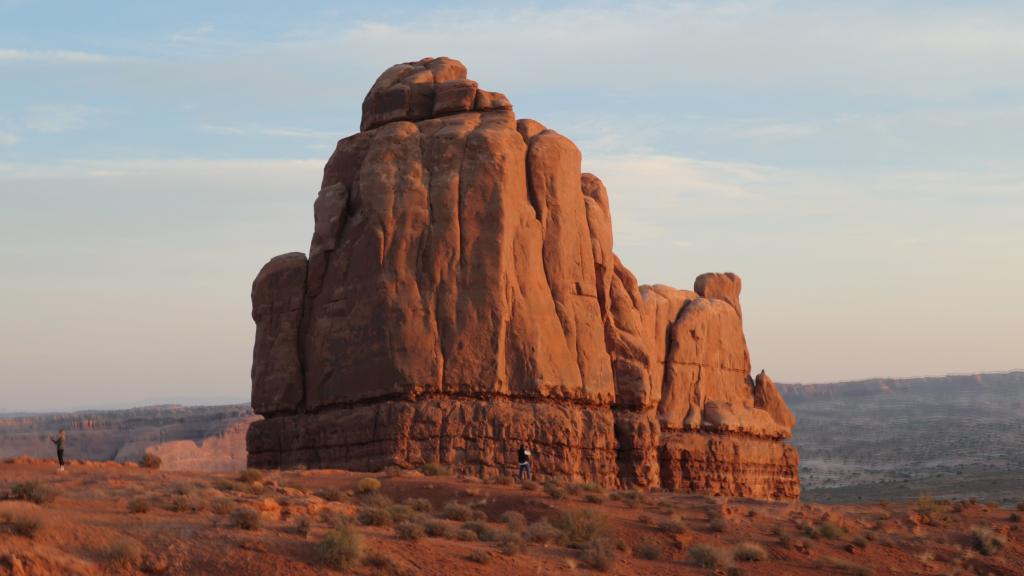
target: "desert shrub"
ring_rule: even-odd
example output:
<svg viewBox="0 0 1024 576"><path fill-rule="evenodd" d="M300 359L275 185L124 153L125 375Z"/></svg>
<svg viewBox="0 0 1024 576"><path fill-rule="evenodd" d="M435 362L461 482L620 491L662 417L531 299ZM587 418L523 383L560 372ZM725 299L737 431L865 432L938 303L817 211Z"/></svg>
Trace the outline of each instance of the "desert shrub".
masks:
<svg viewBox="0 0 1024 576"><path fill-rule="evenodd" d="M858 536L851 541L853 545L858 548L864 549L867 547L868 541L864 536Z"/></svg>
<svg viewBox="0 0 1024 576"><path fill-rule="evenodd" d="M492 541L497 539L498 534L484 522L476 521L467 521L460 526L464 530L468 530L474 532L477 536L479 540L488 541Z"/></svg>
<svg viewBox="0 0 1024 576"><path fill-rule="evenodd" d="M467 555L466 559L473 562L480 564L488 564L490 561L490 556L485 550L477 549L472 551Z"/></svg>
<svg viewBox="0 0 1024 576"><path fill-rule="evenodd" d="M241 529L253 531L259 529L261 519L258 511L248 506L242 506L235 509L230 513L230 517L232 525Z"/></svg>
<svg viewBox="0 0 1024 576"><path fill-rule="evenodd" d="M699 567L712 569L717 568L724 568L730 564L729 557L727 553L721 549L712 546L700 544L695 544L688 549L688 558L691 563Z"/></svg>
<svg viewBox="0 0 1024 576"><path fill-rule="evenodd" d="M592 482L580 484L580 488L585 492L592 493L603 493L604 489L599 485Z"/></svg>
<svg viewBox="0 0 1024 576"><path fill-rule="evenodd" d="M107 550L105 555L106 563L112 567L128 570L133 568L141 564L143 555L143 548L137 541L127 538L121 538L113 543Z"/></svg>
<svg viewBox="0 0 1024 576"><path fill-rule="evenodd" d="M526 549L526 542L520 534L509 531L502 531L497 537L499 548L504 555L511 556L524 552Z"/></svg>
<svg viewBox="0 0 1024 576"><path fill-rule="evenodd" d="M777 544L784 549L788 549L792 547L792 537L780 527L776 527L776 528L772 530L772 534L777 537Z"/></svg>
<svg viewBox="0 0 1024 576"><path fill-rule="evenodd" d="M521 486L523 490L534 491L538 490L541 486L536 482L528 479L522 481Z"/></svg>
<svg viewBox="0 0 1024 576"><path fill-rule="evenodd" d="M237 492L243 492L247 490L246 486L238 482L224 478L218 478L213 481L213 487L217 490L224 492L234 491Z"/></svg>
<svg viewBox="0 0 1024 576"><path fill-rule="evenodd" d="M569 547L579 547L592 540L608 537L612 531L607 517L599 511L590 509L574 510L565 511L556 518L554 524L564 535Z"/></svg>
<svg viewBox="0 0 1024 576"><path fill-rule="evenodd" d="M817 533L822 537L828 539L835 539L841 537L845 532L841 527L834 523L826 520L820 523L817 528Z"/></svg>
<svg viewBox="0 0 1024 576"><path fill-rule="evenodd" d="M388 509L393 523L398 523L404 521L419 519L422 515L414 510L411 506L404 504L395 504Z"/></svg>
<svg viewBox="0 0 1024 576"><path fill-rule="evenodd" d="M549 481L544 484L544 490L547 495L551 498L555 500L559 500L563 498L565 494L564 489L557 483L553 481Z"/></svg>
<svg viewBox="0 0 1024 576"><path fill-rule="evenodd" d="M173 495L161 501L162 503L162 507L169 511L181 513L189 511L193 509L193 505L191 501L187 496L181 495Z"/></svg>
<svg viewBox="0 0 1024 576"><path fill-rule="evenodd" d="M841 574L845 574L851 576L870 576L873 572L871 568L848 561L829 556L825 556L813 564L817 569L828 569L830 573Z"/></svg>
<svg viewBox="0 0 1024 576"><path fill-rule="evenodd" d="M604 496L599 493L586 493L583 498L585 502L596 504L604 502Z"/></svg>
<svg viewBox="0 0 1024 576"><path fill-rule="evenodd" d="M724 532L727 528L727 522L724 517L720 516L713 516L709 521L709 529L713 532Z"/></svg>
<svg viewBox="0 0 1024 576"><path fill-rule="evenodd" d="M474 542L479 540L477 533L471 530L460 528L455 531L455 538L460 541L470 541Z"/></svg>
<svg viewBox="0 0 1024 576"><path fill-rule="evenodd" d="M41 527L42 523L39 517L34 514L17 514L5 513L0 522L14 534L28 538L33 538Z"/></svg>
<svg viewBox="0 0 1024 576"><path fill-rule="evenodd" d="M578 495L582 489L581 485L576 484L572 483L568 483L563 487L566 494L574 496Z"/></svg>
<svg viewBox="0 0 1024 576"><path fill-rule="evenodd" d="M217 515L226 515L231 513L235 508L235 502L229 498L216 498L210 502L210 510Z"/></svg>
<svg viewBox="0 0 1024 576"><path fill-rule="evenodd" d="M450 538L452 534L452 528L448 523L438 520L429 520L424 525L424 529L426 534L431 537Z"/></svg>
<svg viewBox="0 0 1024 576"><path fill-rule="evenodd" d="M357 512L356 519L360 524L368 526L386 526L392 522L392 518L389 509L377 506L361 506Z"/></svg>
<svg viewBox="0 0 1024 576"><path fill-rule="evenodd" d="M171 484L170 491L173 494L186 496L192 493L194 488L192 485L181 482Z"/></svg>
<svg viewBox="0 0 1024 576"><path fill-rule="evenodd" d="M128 502L128 512L135 514L147 513L151 508L151 504L149 500L145 498L134 498Z"/></svg>
<svg viewBox="0 0 1024 576"><path fill-rule="evenodd" d="M404 502L405 505L410 507L414 511L422 513L429 513L432 509L432 505L430 501L425 498L407 498Z"/></svg>
<svg viewBox="0 0 1024 576"><path fill-rule="evenodd" d="M487 522L489 520L485 511L480 509L472 509L470 515L469 519L473 521L483 522Z"/></svg>
<svg viewBox="0 0 1024 576"><path fill-rule="evenodd" d="M743 542L735 547L733 551L733 558L738 561L747 562L761 561L767 559L767 552L761 545L751 542Z"/></svg>
<svg viewBox="0 0 1024 576"><path fill-rule="evenodd" d="M1011 513L1008 518L1009 521L1012 522L1016 523L1021 521L1021 517L1019 514L1015 513Z"/></svg>
<svg viewBox="0 0 1024 576"><path fill-rule="evenodd" d="M300 516L296 518L293 528L294 532L299 535L306 537L309 533L311 528L311 524L309 518L305 516Z"/></svg>
<svg viewBox="0 0 1024 576"><path fill-rule="evenodd" d="M988 556L996 553L1005 546L1006 540L1004 536L984 527L976 526L971 528L970 542L973 549L984 555Z"/></svg>
<svg viewBox="0 0 1024 576"><path fill-rule="evenodd" d="M145 452L139 462L139 465L144 468L151 469L159 469L162 463L161 457L151 453Z"/></svg>
<svg viewBox="0 0 1024 576"><path fill-rule="evenodd" d="M561 531L557 528L549 523L545 518L532 524L525 530L524 535L529 542L541 544L553 543L561 541L563 536Z"/></svg>
<svg viewBox="0 0 1024 576"><path fill-rule="evenodd" d="M644 502L644 494L637 490L629 490L627 491L622 491L613 493L613 500L621 500L627 507L636 507L640 505Z"/></svg>
<svg viewBox="0 0 1024 576"><path fill-rule="evenodd" d="M341 501L345 498L345 494L340 489L334 488L326 488L315 491L315 495L326 501L334 502Z"/></svg>
<svg viewBox="0 0 1024 576"><path fill-rule="evenodd" d="M385 508L385 509L389 508L393 505L393 501L386 496L377 492L369 493L363 496L360 500L360 506Z"/></svg>
<svg viewBox="0 0 1024 576"><path fill-rule="evenodd" d="M12 499L21 500L32 502L36 504L44 504L52 501L56 498L57 490L51 486L35 481L28 481L19 483L13 485L10 492Z"/></svg>
<svg viewBox="0 0 1024 576"><path fill-rule="evenodd" d="M425 537L425 530L422 524L406 520L398 523L395 527L395 533L398 538L405 540L415 541Z"/></svg>
<svg viewBox="0 0 1024 576"><path fill-rule="evenodd" d="M427 476L447 476L449 473L449 469L445 465L438 463L431 462L423 465L420 469L423 474Z"/></svg>
<svg viewBox="0 0 1024 576"><path fill-rule="evenodd" d="M249 468L240 471L237 479L239 482L249 484L261 481L263 478L263 474L260 470Z"/></svg>
<svg viewBox="0 0 1024 576"><path fill-rule="evenodd" d="M342 525L328 532L320 542L317 549L320 561L327 566L339 570L348 568L358 561L362 551L361 540L357 532L349 525Z"/></svg>
<svg viewBox="0 0 1024 576"><path fill-rule="evenodd" d="M440 514L442 518L458 521L467 521L471 516L473 511L470 507L456 502L448 502L443 507Z"/></svg>
<svg viewBox="0 0 1024 576"><path fill-rule="evenodd" d="M378 492L382 485L378 479L370 477L360 479L356 487L356 491L361 494L366 494Z"/></svg>
<svg viewBox="0 0 1024 576"><path fill-rule="evenodd" d="M615 545L610 539L603 537L599 537L588 540L580 549L580 559L584 565L598 571L606 571L613 565L615 554Z"/></svg>
<svg viewBox="0 0 1024 576"><path fill-rule="evenodd" d="M921 514L928 515L932 515L941 509L941 503L935 500L930 492L925 491L919 494L914 506L914 510Z"/></svg>
<svg viewBox="0 0 1024 576"><path fill-rule="evenodd" d="M669 518L661 521L658 525L658 529L662 532L671 535L675 535L684 533L686 529L685 525L679 518Z"/></svg>
<svg viewBox="0 0 1024 576"><path fill-rule="evenodd" d="M632 551L635 557L647 560L659 560L662 554L662 550L656 541L648 539L642 539Z"/></svg>
<svg viewBox="0 0 1024 576"><path fill-rule="evenodd" d="M511 510L503 512L499 520L506 525L510 531L521 532L526 529L527 525L526 517L520 512Z"/></svg>

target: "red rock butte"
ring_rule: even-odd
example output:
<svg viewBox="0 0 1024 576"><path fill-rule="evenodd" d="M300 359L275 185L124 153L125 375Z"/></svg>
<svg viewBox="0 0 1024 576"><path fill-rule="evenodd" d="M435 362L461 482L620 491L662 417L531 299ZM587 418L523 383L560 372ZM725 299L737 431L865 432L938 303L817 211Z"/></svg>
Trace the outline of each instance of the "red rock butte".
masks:
<svg viewBox="0 0 1024 576"><path fill-rule="evenodd" d="M707 494L790 500L799 497L798 452L786 442L795 420L771 380L763 372L754 380L742 327L739 277L733 274L702 274L690 292L661 285L641 286L613 252L612 224L606 188L596 176L581 172L581 153L569 139L531 119L517 120L505 95L480 89L460 62L447 58L426 59L387 68L364 98L361 131L340 141L327 164L314 209L314 231L309 254L291 253L272 258L259 273L252 288L253 317L257 326L252 373L252 406L264 419L251 425L247 440L249 465L257 467L343 468L368 471L443 462L456 472L485 477L514 473L519 444L533 448L535 470L545 476L615 487L654 487Z"/></svg>

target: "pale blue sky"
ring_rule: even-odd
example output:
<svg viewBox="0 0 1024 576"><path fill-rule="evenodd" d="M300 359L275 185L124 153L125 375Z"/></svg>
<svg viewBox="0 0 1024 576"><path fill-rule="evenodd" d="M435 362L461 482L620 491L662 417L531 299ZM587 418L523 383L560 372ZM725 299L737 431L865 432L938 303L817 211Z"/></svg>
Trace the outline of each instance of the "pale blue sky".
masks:
<svg viewBox="0 0 1024 576"><path fill-rule="evenodd" d="M744 279L745 324L755 367L789 382L1024 368L1020 333L1024 328L1024 6L1013 3L870 2L420 3L302 3L298 9L278 2L0 2L0 412L132 404L167 399L210 401L247 398L253 330L248 299L251 280L263 262L279 252L307 251L320 172L336 140L357 130L361 99L379 72L394 63L444 54L462 60L482 87L507 93L520 117L532 117L576 140L585 164L609 185L619 255L641 280L687 287L704 270L737 271Z"/></svg>

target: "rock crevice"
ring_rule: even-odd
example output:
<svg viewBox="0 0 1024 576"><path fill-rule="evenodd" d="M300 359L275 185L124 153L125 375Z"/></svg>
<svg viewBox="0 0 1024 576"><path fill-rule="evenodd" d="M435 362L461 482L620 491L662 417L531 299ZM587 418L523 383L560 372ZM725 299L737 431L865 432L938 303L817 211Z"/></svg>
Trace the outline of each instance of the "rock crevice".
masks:
<svg viewBox="0 0 1024 576"><path fill-rule="evenodd" d="M249 464L260 467L340 467L364 470L442 462L461 472L487 477L511 472L519 442L534 446L538 470L547 475L614 486L662 487L704 493L786 499L798 497L797 452L785 442L795 421L766 373L752 380L739 299L741 283L735 273L698 276L692 291L640 284L614 253L610 208L606 188L595 175L580 172L581 154L572 141L532 120L516 120L508 99L469 80L464 65L446 57L396 65L384 72L365 97L361 132L340 140L326 167L314 208L314 232L308 257L294 252L272 259L253 284L253 317L257 325L252 376L254 410L266 417L249 427Z"/></svg>

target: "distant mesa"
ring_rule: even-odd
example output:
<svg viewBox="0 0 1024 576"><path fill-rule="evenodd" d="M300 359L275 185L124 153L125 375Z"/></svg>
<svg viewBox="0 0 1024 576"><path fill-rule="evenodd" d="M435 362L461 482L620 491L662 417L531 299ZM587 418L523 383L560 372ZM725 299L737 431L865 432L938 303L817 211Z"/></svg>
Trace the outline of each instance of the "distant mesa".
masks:
<svg viewBox="0 0 1024 576"><path fill-rule="evenodd" d="M693 292L660 285L640 286L615 254L607 190L596 175L581 173L581 153L570 140L533 120L517 120L505 95L480 89L460 62L447 58L430 58L386 69L364 99L361 132L340 140L328 163L314 209L314 231L308 257L296 252L273 258L258 274L252 289L253 316L257 326L252 374L252 406L265 419L251 424L247 440L249 464L255 467L309 467L366 470L440 462L461 473L487 477L512 473L519 443L531 445L539 473L567 480L774 499L799 497L798 452L786 442L795 420L770 379L762 373L754 383L742 325L739 276L707 273L697 278Z"/></svg>

